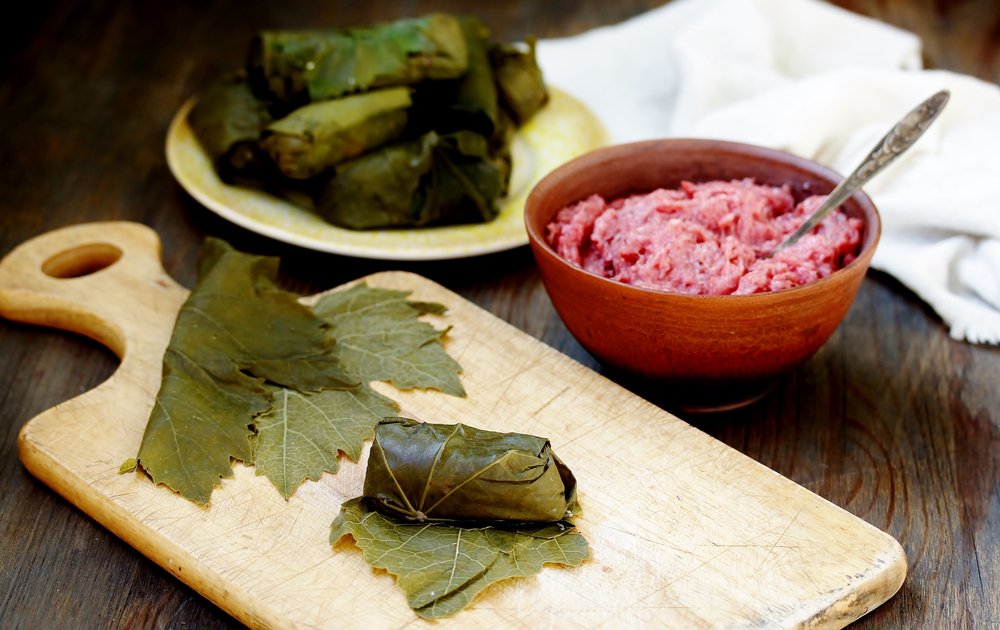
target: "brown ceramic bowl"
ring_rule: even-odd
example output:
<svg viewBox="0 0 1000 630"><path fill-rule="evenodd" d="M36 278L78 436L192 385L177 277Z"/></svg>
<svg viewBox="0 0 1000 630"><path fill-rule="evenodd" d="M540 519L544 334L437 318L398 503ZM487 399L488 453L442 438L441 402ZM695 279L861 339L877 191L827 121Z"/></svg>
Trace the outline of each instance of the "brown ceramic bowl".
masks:
<svg viewBox="0 0 1000 630"><path fill-rule="evenodd" d="M546 227L560 209L595 193L609 199L677 186L683 181L727 180L750 177L766 185L790 185L797 200L810 195L828 193L843 177L817 163L780 151L745 144L699 139L667 139L607 147L584 155L553 171L538 183L527 199L525 213L527 233L544 285L558 314L578 341L605 366L652 380L668 404L689 411L733 408L760 398L779 375L808 358L829 338L847 312L866 273L880 235L880 217L871 200L859 191L841 207L846 213L864 220L861 249L856 260L829 276L811 284L775 292L736 296L697 296L640 288L597 276L567 263L545 242Z"/></svg>

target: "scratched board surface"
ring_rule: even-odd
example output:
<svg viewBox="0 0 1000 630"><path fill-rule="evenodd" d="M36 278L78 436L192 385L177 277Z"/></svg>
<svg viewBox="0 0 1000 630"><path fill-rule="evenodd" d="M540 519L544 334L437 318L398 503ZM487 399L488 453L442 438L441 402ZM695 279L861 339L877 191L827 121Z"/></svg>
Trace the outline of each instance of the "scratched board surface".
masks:
<svg viewBox="0 0 1000 630"><path fill-rule="evenodd" d="M375 386L401 403L405 414L425 421L462 422L483 428L545 435L578 477L582 513L576 523L591 545L592 557L579 568L547 566L535 577L509 581L488 589L466 610L445 622L471 627L626 624L697 627L842 627L882 603L898 590L906 574L905 556L893 538L586 368L427 279L409 273L387 272L365 278L370 285L412 291L412 299L443 302L449 313L430 319L437 326L451 326L445 349L462 364L466 399L430 391L399 392L384 383ZM0 262L0 313L8 318L75 330L106 343L123 361L116 373L99 387L37 416L21 430L21 458L30 471L140 551L245 623L259 627L395 627L420 623L389 574L369 568L350 539L329 546L328 529L342 502L360 494L365 465L344 461L339 472L305 484L287 502L250 467L241 466L214 493L210 509L200 508L138 474L117 474L120 463L135 454L160 380L160 363L177 310L187 294L160 267L158 237L147 228L127 222L68 227L25 243Z"/></svg>

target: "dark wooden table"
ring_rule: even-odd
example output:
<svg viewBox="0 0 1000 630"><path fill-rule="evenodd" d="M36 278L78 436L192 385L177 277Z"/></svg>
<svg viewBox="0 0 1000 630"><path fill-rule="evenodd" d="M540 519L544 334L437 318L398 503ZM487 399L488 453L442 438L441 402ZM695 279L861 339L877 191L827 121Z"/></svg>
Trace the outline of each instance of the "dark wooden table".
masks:
<svg viewBox="0 0 1000 630"><path fill-rule="evenodd" d="M283 256L283 279L290 288L309 294L377 270L402 267L432 278L587 365L600 368L566 331L551 306L526 248L464 261L415 264L384 263L314 253L277 243L231 225L199 205L178 186L167 169L163 149L166 128L177 107L217 75L242 64L246 42L256 28L313 24L346 25L441 10L477 12L502 38L566 35L629 17L659 3L654 1L443 2L311 0L286 9L264 1L179 2L43 1L22 5L22 18L5 20L0 48L0 256L28 238L65 225L98 220L132 220L152 226L162 238L165 268L185 286L194 283L196 254L205 235L220 235L242 250ZM904 546L912 568L897 596L859 622L860 627L982 627L1000 622L1000 349L952 341L934 312L891 278L872 272L841 328L816 356L780 382L771 395L753 407L724 415L687 419L728 444L897 537ZM236 622L122 542L27 473L17 459L16 433L29 418L102 382L116 367L116 357L95 342L65 333L0 320L0 627L225 627ZM841 5L911 29L924 37L928 65L960 70L995 82L1000 80L1000 8L994 0L840 0Z"/></svg>

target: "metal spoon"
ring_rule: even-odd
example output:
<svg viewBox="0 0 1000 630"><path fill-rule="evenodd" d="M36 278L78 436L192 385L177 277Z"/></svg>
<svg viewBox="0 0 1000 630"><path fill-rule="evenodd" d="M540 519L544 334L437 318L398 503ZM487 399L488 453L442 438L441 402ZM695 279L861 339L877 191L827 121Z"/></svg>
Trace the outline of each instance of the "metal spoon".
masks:
<svg viewBox="0 0 1000 630"><path fill-rule="evenodd" d="M838 185L803 224L785 240L763 257L770 257L794 243L814 228L832 211L838 207L871 178L911 147L933 122L942 110L951 95L947 90L942 90L933 95L904 116L879 142L869 154L850 175Z"/></svg>

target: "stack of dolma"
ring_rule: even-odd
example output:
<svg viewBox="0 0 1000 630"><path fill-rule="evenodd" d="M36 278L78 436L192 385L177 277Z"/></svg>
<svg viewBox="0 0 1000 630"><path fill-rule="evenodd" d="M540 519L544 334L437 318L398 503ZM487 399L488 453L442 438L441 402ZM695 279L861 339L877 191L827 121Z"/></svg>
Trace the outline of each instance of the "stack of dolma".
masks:
<svg viewBox="0 0 1000 630"><path fill-rule="evenodd" d="M477 18L434 14L370 27L315 31L264 31L252 41L246 70L213 84L200 97L189 118L192 129L215 164L221 179L228 184L258 187L312 209L335 225L355 229L421 226L489 221L497 215L497 200L506 194L511 168L510 141L513 131L547 103L548 94L535 59L534 43L492 44L489 31Z"/></svg>

